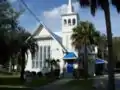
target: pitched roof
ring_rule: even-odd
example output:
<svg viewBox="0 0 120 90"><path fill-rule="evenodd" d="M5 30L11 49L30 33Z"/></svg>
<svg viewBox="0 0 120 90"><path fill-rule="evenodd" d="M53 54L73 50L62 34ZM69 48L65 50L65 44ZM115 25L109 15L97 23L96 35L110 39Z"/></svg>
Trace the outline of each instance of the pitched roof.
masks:
<svg viewBox="0 0 120 90"><path fill-rule="evenodd" d="M36 36L42 29L43 27L49 32L53 39L55 39L61 46L66 53L67 51L67 49L63 46L62 42L62 38L54 33L44 24L40 24L36 31L34 32L32 36Z"/></svg>

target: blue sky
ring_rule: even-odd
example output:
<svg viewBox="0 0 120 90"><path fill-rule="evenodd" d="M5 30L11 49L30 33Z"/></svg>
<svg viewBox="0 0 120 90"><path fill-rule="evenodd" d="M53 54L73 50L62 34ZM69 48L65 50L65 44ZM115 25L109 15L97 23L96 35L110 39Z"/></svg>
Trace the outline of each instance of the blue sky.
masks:
<svg viewBox="0 0 120 90"><path fill-rule="evenodd" d="M67 4L68 0L24 0L31 10L35 13L37 17L45 23L47 27L51 29L51 30L55 32L60 31L61 31L61 20L60 15L66 11ZM104 14L102 10L97 10L96 15L94 18L90 13L90 12L89 8L80 8L79 4L77 2L73 2L73 5L75 9L75 11L79 13L80 19L81 21L85 21L86 20L90 21L94 24L95 24L96 29L104 33L106 33L106 29L105 24ZM25 11L21 16L19 19L20 21L21 26L22 26L28 30L30 32L34 32L36 28L37 28L39 24L31 14L26 10ZM115 8L113 7L111 7L111 17L112 27L112 31L114 36L120 36L120 24L119 26L120 20L120 15L117 13ZM19 1L20 0L9 0L12 2L13 6L18 8L19 7L25 8L24 7ZM74 1L76 0L72 0Z"/></svg>

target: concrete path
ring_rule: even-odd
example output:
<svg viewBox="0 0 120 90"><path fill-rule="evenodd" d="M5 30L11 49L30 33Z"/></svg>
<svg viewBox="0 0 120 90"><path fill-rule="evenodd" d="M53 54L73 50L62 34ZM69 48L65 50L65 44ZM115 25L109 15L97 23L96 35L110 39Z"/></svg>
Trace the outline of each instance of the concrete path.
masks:
<svg viewBox="0 0 120 90"><path fill-rule="evenodd" d="M63 87L61 86L72 80L74 79L67 79L69 78L65 79L58 80L54 82L44 86L38 88L34 88L34 90L67 90Z"/></svg>
<svg viewBox="0 0 120 90"><path fill-rule="evenodd" d="M38 88L34 88L34 90L67 90L65 87L61 86L74 79L66 78L66 79L64 78L65 79L58 80L54 82L47 85ZM104 85L106 85L107 82L107 78L108 76L107 75L103 75L103 76L98 76L94 78L90 78L90 79L95 79L95 82L96 84L99 84L101 81L102 80ZM116 90L120 90L120 74L116 74L115 77L117 79L115 80L115 84L116 84ZM69 90L69 89L68 90Z"/></svg>

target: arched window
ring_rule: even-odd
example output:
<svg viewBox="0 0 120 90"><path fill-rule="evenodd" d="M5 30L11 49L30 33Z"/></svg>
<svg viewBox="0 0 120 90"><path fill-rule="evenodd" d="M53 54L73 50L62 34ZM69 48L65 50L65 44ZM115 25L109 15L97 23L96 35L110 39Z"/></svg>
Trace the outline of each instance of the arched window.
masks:
<svg viewBox="0 0 120 90"><path fill-rule="evenodd" d="M67 20L65 18L64 20L64 25L66 25L67 24Z"/></svg>
<svg viewBox="0 0 120 90"><path fill-rule="evenodd" d="M46 58L47 60L46 55L47 57L46 52L46 46L44 46L44 62L44 67L46 67L46 60L45 62Z"/></svg>
<svg viewBox="0 0 120 90"><path fill-rule="evenodd" d="M71 19L68 19L68 25L71 25Z"/></svg>
<svg viewBox="0 0 120 90"><path fill-rule="evenodd" d="M77 24L76 23L76 20L74 18L72 21L73 25Z"/></svg>
<svg viewBox="0 0 120 90"><path fill-rule="evenodd" d="M43 59L42 55L43 49L42 51L42 46L40 46L40 54L39 52L40 56L40 60L39 58L40 62L40 67L42 67L42 57Z"/></svg>

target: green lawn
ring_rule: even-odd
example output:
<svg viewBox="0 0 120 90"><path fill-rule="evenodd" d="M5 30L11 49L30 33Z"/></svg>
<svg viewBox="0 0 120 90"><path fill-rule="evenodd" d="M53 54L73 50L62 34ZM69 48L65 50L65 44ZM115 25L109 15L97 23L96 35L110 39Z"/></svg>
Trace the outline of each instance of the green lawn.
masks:
<svg viewBox="0 0 120 90"><path fill-rule="evenodd" d="M69 82L64 85L64 87L68 89L69 87L69 90L93 90L93 86L92 88L93 84L93 80L73 80Z"/></svg>
<svg viewBox="0 0 120 90"><path fill-rule="evenodd" d="M3 74L5 75L0 74L0 90L31 90L33 89L27 87L39 87L43 85L45 85L54 81L55 79L52 78L42 77L38 79L33 80L31 83L27 84L24 83L20 81L20 76L18 75L7 75Z"/></svg>
<svg viewBox="0 0 120 90"><path fill-rule="evenodd" d="M9 74L5 75L6 74L2 75L4 74L0 74L0 90L32 90L32 89L24 86L24 85L20 80L19 75L7 75Z"/></svg>
<svg viewBox="0 0 120 90"><path fill-rule="evenodd" d="M38 79L31 81L33 82L28 85L34 87L39 87L45 85L46 85L56 80L55 78L51 78L43 77Z"/></svg>
<svg viewBox="0 0 120 90"><path fill-rule="evenodd" d="M15 87L17 88L13 87L0 87L0 90L34 90L30 88L25 88Z"/></svg>
<svg viewBox="0 0 120 90"><path fill-rule="evenodd" d="M15 85L13 86L23 85L23 83L21 82L19 77L17 76L0 76L0 85Z"/></svg>

